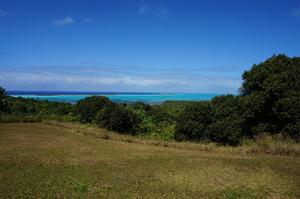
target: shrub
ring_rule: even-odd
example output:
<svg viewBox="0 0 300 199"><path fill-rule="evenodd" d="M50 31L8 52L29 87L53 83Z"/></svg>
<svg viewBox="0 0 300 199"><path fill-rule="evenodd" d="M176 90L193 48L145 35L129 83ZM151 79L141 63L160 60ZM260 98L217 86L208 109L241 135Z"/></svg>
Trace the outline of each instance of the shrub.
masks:
<svg viewBox="0 0 300 199"><path fill-rule="evenodd" d="M80 122L86 123L91 122L94 120L97 113L98 112L104 107L113 105L113 101L112 103L108 98L101 96L93 96L89 97L84 98L86 99L81 100L76 104L75 109L75 114L78 115Z"/></svg>
<svg viewBox="0 0 300 199"><path fill-rule="evenodd" d="M220 119L213 123L209 125L207 132L209 139L212 141L224 144L233 145L237 145L241 143L242 139L242 134L241 123L242 121L238 115L231 115L227 117Z"/></svg>
<svg viewBox="0 0 300 199"><path fill-rule="evenodd" d="M218 119L227 117L233 114L239 114L239 113L241 110L241 99L239 96L229 95L223 95L215 97L214 97L211 101L214 117L214 118Z"/></svg>
<svg viewBox="0 0 300 199"><path fill-rule="evenodd" d="M137 122L135 128L135 132L138 134L142 134L144 135L149 134L158 133L159 130L157 126L158 123L154 121L153 117L147 113L144 109L134 109L136 110L132 110L136 116Z"/></svg>
<svg viewBox="0 0 300 199"><path fill-rule="evenodd" d="M206 133L207 127L211 124L213 120L212 115L212 109L210 104L202 102L203 103L199 103L188 105L185 108L180 114L176 122L175 137L176 140L203 140L208 138L208 135Z"/></svg>
<svg viewBox="0 0 300 199"><path fill-rule="evenodd" d="M115 112L115 106L117 105L112 105L110 106L106 106L98 111L97 115L96 113L95 121L97 125L103 128L106 128L111 129L111 122L113 115L114 110Z"/></svg>
<svg viewBox="0 0 300 199"><path fill-rule="evenodd" d="M146 137L149 137L153 139L162 140L167 141L174 140L175 136L175 125L165 124L164 126L163 124L159 131L155 132L156 133L147 134Z"/></svg>
<svg viewBox="0 0 300 199"><path fill-rule="evenodd" d="M144 102L137 102L133 104L132 107L134 110L138 110L149 111L151 109L151 105L143 103Z"/></svg>
<svg viewBox="0 0 300 199"><path fill-rule="evenodd" d="M116 131L122 133L128 133L135 134L134 130L137 124L137 118L135 114L131 111L118 105L114 105L112 106L106 106L98 112L97 116L96 117L96 122L100 127L104 127L110 130Z"/></svg>
<svg viewBox="0 0 300 199"><path fill-rule="evenodd" d="M296 140L296 141L300 141L300 122L296 122L298 123L291 123L286 125L283 129L283 135L287 137L290 137Z"/></svg>

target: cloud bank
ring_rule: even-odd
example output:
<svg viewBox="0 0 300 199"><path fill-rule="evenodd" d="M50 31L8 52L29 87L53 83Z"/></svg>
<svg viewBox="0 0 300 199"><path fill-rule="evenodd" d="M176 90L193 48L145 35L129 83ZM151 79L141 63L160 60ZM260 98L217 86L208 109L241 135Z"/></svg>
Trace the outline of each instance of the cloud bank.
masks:
<svg viewBox="0 0 300 199"><path fill-rule="evenodd" d="M236 93L241 83L240 77L234 77L226 76L227 72L211 75L207 73L191 70L187 71L179 70L148 70L135 66L95 66L73 65L65 66L31 66L15 68L4 68L0 69L0 84L10 90L46 90L65 90L88 91L110 91L162 92L191 92Z"/></svg>

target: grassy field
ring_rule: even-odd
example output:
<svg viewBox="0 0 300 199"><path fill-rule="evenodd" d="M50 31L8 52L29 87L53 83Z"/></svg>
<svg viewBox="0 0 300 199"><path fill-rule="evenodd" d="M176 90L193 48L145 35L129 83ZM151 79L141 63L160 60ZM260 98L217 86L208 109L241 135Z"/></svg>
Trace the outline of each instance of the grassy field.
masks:
<svg viewBox="0 0 300 199"><path fill-rule="evenodd" d="M0 198L54 198L150 198L300 198L300 157L293 155L288 156L264 155L253 155L242 153L219 152L190 150L171 147L155 146L147 144L108 139L104 137L100 139L78 133L63 127L43 123L19 124L12 123L10 124L0 124Z"/></svg>

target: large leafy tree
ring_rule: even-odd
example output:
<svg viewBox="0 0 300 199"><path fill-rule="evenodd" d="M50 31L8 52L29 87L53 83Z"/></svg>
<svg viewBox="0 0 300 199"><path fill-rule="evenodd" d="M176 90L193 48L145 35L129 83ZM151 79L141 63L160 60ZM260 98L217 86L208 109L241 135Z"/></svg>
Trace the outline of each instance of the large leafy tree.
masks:
<svg viewBox="0 0 300 199"><path fill-rule="evenodd" d="M244 72L243 76L243 83L238 96L229 95L216 97L208 104L197 104L185 108L179 116L176 125L176 140L182 140L186 139L195 140L208 139L219 143L235 145L240 143L245 136L249 137L253 137L259 134L266 133L287 135L296 139L300 139L300 57L290 58L284 55L278 55L272 57L261 63L253 66L249 71Z"/></svg>
<svg viewBox="0 0 300 199"><path fill-rule="evenodd" d="M243 103L245 110L244 116L245 118L245 130L248 130L250 134L255 134L263 132L275 133L284 132L289 134L294 137L298 138L300 129L296 130L298 133L295 133L295 128L299 127L300 111L300 58L298 57L290 58L284 55L278 55L270 58L264 62L253 66L251 70L245 72L242 76L244 81L240 90L241 94L244 98Z"/></svg>

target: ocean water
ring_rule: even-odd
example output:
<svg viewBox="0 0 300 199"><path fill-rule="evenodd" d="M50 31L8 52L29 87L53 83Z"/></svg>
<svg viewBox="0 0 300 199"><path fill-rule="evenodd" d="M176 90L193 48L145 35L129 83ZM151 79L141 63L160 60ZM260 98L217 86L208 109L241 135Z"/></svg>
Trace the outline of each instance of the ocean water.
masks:
<svg viewBox="0 0 300 199"><path fill-rule="evenodd" d="M95 95L100 96L106 96L111 100L118 103L124 102L131 103L139 101L150 104L157 104L162 103L166 101L198 101L209 100L220 94L198 93L132 93L110 92L56 92L34 91L9 91L8 94L14 97L33 98L39 100L44 100L62 102L75 103L80 100L86 97Z"/></svg>

